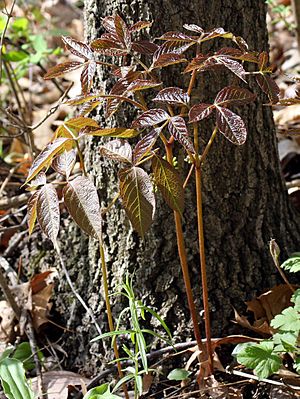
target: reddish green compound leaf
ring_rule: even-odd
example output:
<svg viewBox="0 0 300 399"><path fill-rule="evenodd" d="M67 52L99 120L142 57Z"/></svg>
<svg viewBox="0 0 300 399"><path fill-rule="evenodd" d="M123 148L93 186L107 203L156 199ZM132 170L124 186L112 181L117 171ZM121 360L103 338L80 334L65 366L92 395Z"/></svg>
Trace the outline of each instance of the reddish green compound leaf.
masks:
<svg viewBox="0 0 300 399"><path fill-rule="evenodd" d="M27 222L29 231L29 235L31 235L33 231L36 222L37 216L37 200L39 193L39 191L35 191L29 199L27 205Z"/></svg>
<svg viewBox="0 0 300 399"><path fill-rule="evenodd" d="M172 105L185 105L189 103L189 96L184 90L177 87L167 87L169 88L162 89L153 100L154 101L166 103Z"/></svg>
<svg viewBox="0 0 300 399"><path fill-rule="evenodd" d="M168 53L166 54L162 54L156 59L151 68L151 69L160 68L171 65L184 62L188 62L187 61L181 54L172 53Z"/></svg>
<svg viewBox="0 0 300 399"><path fill-rule="evenodd" d="M47 73L46 73L43 78L46 79L44 80L51 79L62 76L67 73L75 70L83 66L82 62L74 61L67 61L69 62L62 63L55 66L49 69Z"/></svg>
<svg viewBox="0 0 300 399"><path fill-rule="evenodd" d="M96 188L92 182L86 177L80 176L68 182L63 191L64 198L64 202L71 216L81 229L88 235L101 241L101 229L102 223L99 200Z"/></svg>
<svg viewBox="0 0 300 399"><path fill-rule="evenodd" d="M204 33L204 30L199 26L195 24L184 24L183 27L187 30L202 34Z"/></svg>
<svg viewBox="0 0 300 399"><path fill-rule="evenodd" d="M93 84L93 79L95 75L96 71L96 67L97 65L95 61L89 61L84 67L82 71L80 79L81 81L82 92L85 94L87 94L90 90Z"/></svg>
<svg viewBox="0 0 300 399"><path fill-rule="evenodd" d="M241 117L234 113L230 110L226 108L220 107L216 107L217 113L216 123L219 130L228 140L237 145L241 145L245 143L247 136L247 131L244 123Z"/></svg>
<svg viewBox="0 0 300 399"><path fill-rule="evenodd" d="M71 139L65 138L59 138L48 144L44 150L37 156L33 162L31 167L27 178L25 184L29 183L29 181L33 179L43 168L48 166L52 161L53 157L66 146L66 144L71 142Z"/></svg>
<svg viewBox="0 0 300 399"><path fill-rule="evenodd" d="M110 159L121 162L127 163L131 163L132 161L132 150L130 145L128 142L117 139L113 140L102 146L101 145L99 150L101 155Z"/></svg>
<svg viewBox="0 0 300 399"><path fill-rule="evenodd" d="M110 95L114 95L123 96L126 91L128 87L134 80L138 79L141 73L130 70L126 75L126 76L118 80L114 86L112 88L110 92ZM109 117L113 115L117 110L119 106L122 102L123 100L119 98L120 99L108 99L106 105L106 117Z"/></svg>
<svg viewBox="0 0 300 399"><path fill-rule="evenodd" d="M224 67L225 67L231 71L242 80L245 82L246 82L245 75L246 77L246 72L243 67L240 63L234 60L227 57L222 56L217 58L217 63L224 65Z"/></svg>
<svg viewBox="0 0 300 399"><path fill-rule="evenodd" d="M264 51L260 53L258 59L258 66L260 71L265 71L266 68L269 61L269 57L267 52Z"/></svg>
<svg viewBox="0 0 300 399"><path fill-rule="evenodd" d="M168 113L162 109L157 108L159 109L152 109L148 111L145 112L140 116L132 123L132 127L135 128L142 128L150 126L153 126L159 123L166 121L169 117Z"/></svg>
<svg viewBox="0 0 300 399"><path fill-rule="evenodd" d="M220 37L232 39L234 37L232 33L228 32L227 32L222 28L218 27L220 28L215 28L207 32L205 32L205 36L204 37L201 41L205 41L213 39L217 37Z"/></svg>
<svg viewBox="0 0 300 399"><path fill-rule="evenodd" d="M195 70L202 71L218 69L218 68L223 67L227 68L241 79L246 82L245 77L246 72L243 67L239 62L221 54L217 54L213 55L214 56L207 57L207 55L200 54L191 61L186 68L184 72L186 73Z"/></svg>
<svg viewBox="0 0 300 399"><path fill-rule="evenodd" d="M152 23L153 22L143 21L139 21L129 27L129 31L132 32L137 32L141 30L146 28L151 27Z"/></svg>
<svg viewBox="0 0 300 399"><path fill-rule="evenodd" d="M184 42L197 42L197 37L196 39L185 34L180 32L174 31L170 31L165 33L157 39L162 40L171 41Z"/></svg>
<svg viewBox="0 0 300 399"><path fill-rule="evenodd" d="M180 55L184 52L191 46L194 44L192 42L188 43L184 43L181 41L167 41L160 46L159 46L157 50L154 54L153 59L154 63L162 54L176 54Z"/></svg>
<svg viewBox="0 0 300 399"><path fill-rule="evenodd" d="M64 104L71 105L80 105L93 100L98 99L99 95L101 95L101 93L97 94L80 95L65 101L64 100Z"/></svg>
<svg viewBox="0 0 300 399"><path fill-rule="evenodd" d="M71 118L63 123L69 127L73 128L77 131L87 126L92 126L97 127L99 126L97 122L93 119L92 118L80 117L74 117L76 118Z"/></svg>
<svg viewBox="0 0 300 399"><path fill-rule="evenodd" d="M215 106L211 104L201 103L199 104L197 104L192 107L189 112L189 122L196 122L204 119L208 117L212 112L215 107Z"/></svg>
<svg viewBox="0 0 300 399"><path fill-rule="evenodd" d="M122 128L108 128L102 129L98 127L88 127L81 131L81 134L83 134L95 136L107 137L124 138L131 138L136 137L139 133L140 132L134 129Z"/></svg>
<svg viewBox="0 0 300 399"><path fill-rule="evenodd" d="M240 60L252 62L256 63L258 62L257 53L253 52L248 52L248 51L235 48L228 47L224 47L219 50L216 54L217 55L221 55Z"/></svg>
<svg viewBox="0 0 300 399"><path fill-rule="evenodd" d="M117 14L114 19L116 33L120 41L126 48L130 50L131 44L131 37L130 32L123 19Z"/></svg>
<svg viewBox="0 0 300 399"><path fill-rule="evenodd" d="M45 234L52 242L55 246L55 244L59 230L60 218L59 202L57 193L55 187L51 184L46 184L40 189L36 205L37 219L42 230Z"/></svg>
<svg viewBox="0 0 300 399"><path fill-rule="evenodd" d="M243 88L232 86L228 86L224 88L223 88L217 95L214 101L215 105L223 106L232 105L241 105L254 101L256 97L256 95L248 90Z"/></svg>
<svg viewBox="0 0 300 399"><path fill-rule="evenodd" d="M102 25L105 30L112 34L116 34L115 23L114 17L108 16L103 18L102 19Z"/></svg>
<svg viewBox="0 0 300 399"><path fill-rule="evenodd" d="M123 201L123 205L128 216L135 230L143 237L152 224L153 217L155 209L155 198L153 193L153 189L150 178L144 170L136 166L129 169L124 169L119 172L120 184L120 194Z"/></svg>
<svg viewBox="0 0 300 399"><path fill-rule="evenodd" d="M258 74L260 75L255 75L256 80L258 84L264 93L266 93L269 98L270 102L274 104L278 102L279 98L280 89L279 88L275 81L268 75L264 74Z"/></svg>
<svg viewBox="0 0 300 399"><path fill-rule="evenodd" d="M101 99L95 99L81 105L79 108L78 112L78 116L85 116L87 115L94 109L99 105L101 104L103 100Z"/></svg>
<svg viewBox="0 0 300 399"><path fill-rule="evenodd" d="M170 208L182 214L184 207L184 196L183 183L179 175L173 166L168 162L155 154L152 160L152 165L154 176L155 183L161 192L165 200Z"/></svg>
<svg viewBox="0 0 300 399"><path fill-rule="evenodd" d="M144 79L136 79L127 87L126 91L129 92L133 92L143 90L160 86L163 83Z"/></svg>
<svg viewBox="0 0 300 399"><path fill-rule="evenodd" d="M75 138L72 136L77 136L78 132L82 129L88 126L93 127L99 128L98 124L94 119L86 117L78 116L80 117L72 118L66 121L56 129L55 133L55 137L61 137L70 139ZM68 128L70 128L72 132L70 132Z"/></svg>
<svg viewBox="0 0 300 399"><path fill-rule="evenodd" d="M139 41L134 41L132 44L132 50L133 50L138 53L142 54L151 55L157 51L158 47L155 43L149 41L145 41L141 40Z"/></svg>
<svg viewBox="0 0 300 399"><path fill-rule="evenodd" d="M93 53L89 45L86 44L80 41L78 41L70 37L64 36L63 35L62 39L67 48L71 51L70 52L77 56L81 58L88 59L93 59Z"/></svg>
<svg viewBox="0 0 300 399"><path fill-rule="evenodd" d="M193 153L195 153L194 147L192 142L188 134L188 130L185 121L182 117L178 116L171 117L168 126L169 131L171 135L173 135L176 140L181 144L189 151Z"/></svg>
<svg viewBox="0 0 300 399"><path fill-rule="evenodd" d="M211 69L216 66L216 59L206 54L199 53L196 57L192 59L190 63L185 67L184 73L193 72L191 71L197 70L202 71L206 70Z"/></svg>
<svg viewBox="0 0 300 399"><path fill-rule="evenodd" d="M52 163L52 166L55 171L61 174L66 176L67 180L69 179L72 170L75 164L76 160L76 153L75 149L72 149L68 151L64 150L62 153L55 157Z"/></svg>
<svg viewBox="0 0 300 399"><path fill-rule="evenodd" d="M133 163L136 164L150 152L154 145L161 132L161 128L154 128L151 132L145 135L136 145L133 151Z"/></svg>
<svg viewBox="0 0 300 399"><path fill-rule="evenodd" d="M91 42L91 48L98 53L109 56L122 56L127 54L128 50L121 47L114 41L106 39L97 39Z"/></svg>
<svg viewBox="0 0 300 399"><path fill-rule="evenodd" d="M46 184L47 182L47 180L45 172L41 171L30 181L30 186L29 184L28 190L30 191L34 190L40 186L42 186Z"/></svg>

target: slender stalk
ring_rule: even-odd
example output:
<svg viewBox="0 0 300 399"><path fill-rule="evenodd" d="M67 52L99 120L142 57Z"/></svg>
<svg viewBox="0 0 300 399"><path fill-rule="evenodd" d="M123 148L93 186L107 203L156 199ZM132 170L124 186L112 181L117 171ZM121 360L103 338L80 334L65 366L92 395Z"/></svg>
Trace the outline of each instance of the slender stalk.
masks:
<svg viewBox="0 0 300 399"><path fill-rule="evenodd" d="M204 346L202 342L201 337L198 321L197 314L192 291L188 268L187 256L184 241L183 231L182 227L181 216L178 211L174 211L174 216L176 232L178 250L183 276L185 287L188 303L189 308L191 315L193 323L194 334L198 345L199 350L203 352ZM172 145L167 144L165 147L167 155L167 160L171 165L173 157L172 149Z"/></svg>
<svg viewBox="0 0 300 399"><path fill-rule="evenodd" d="M83 155L78 142L77 139L75 142L79 158L80 164L80 166L83 172L84 176L87 176L87 174L84 161Z"/></svg>
<svg viewBox="0 0 300 399"><path fill-rule="evenodd" d="M103 280L103 284L105 296L106 307L107 311L108 321L110 332L114 332L114 326L110 303L109 299L109 295L107 274L107 270L104 251L103 245L100 241L99 243L100 253L102 272ZM113 347L116 360L120 358L117 344L116 340L113 340ZM117 361L117 362L118 373L121 380L124 377L120 361ZM122 386L125 396L126 399L129 399L127 388L125 383L123 383Z"/></svg>
<svg viewBox="0 0 300 399"><path fill-rule="evenodd" d="M214 140L216 136L218 129L216 126L215 128L209 140L209 141L206 146L200 158L200 163L202 164L204 161L207 155Z"/></svg>
<svg viewBox="0 0 300 399"><path fill-rule="evenodd" d="M2 82L2 72L3 54L3 50L4 40L9 23L11 18L12 18L13 10L15 6L16 2L16 0L13 0L9 13L7 15L7 19L1 36L0 43L0 85Z"/></svg>
<svg viewBox="0 0 300 399"><path fill-rule="evenodd" d="M205 317L205 322L206 344L210 370L213 374L213 354L211 342L211 336L210 317L209 310L208 291L207 284L206 261L205 257L204 234L203 222L202 199L201 176L201 172L200 165L196 165L195 171L196 173L196 193L197 215L198 238L199 244L200 267L201 269L202 291L203 302Z"/></svg>
<svg viewBox="0 0 300 399"><path fill-rule="evenodd" d="M195 164L192 164L189 171L187 176L185 180L183 185L183 189L185 189L188 183L193 171L195 166L193 165Z"/></svg>
<svg viewBox="0 0 300 399"><path fill-rule="evenodd" d="M72 281L66 268L64 260L61 254L59 246L57 242L56 242L54 243L53 243L63 271L65 275L68 284L71 290L74 295L84 308L91 318L98 332L101 336L102 332L102 331L99 325L96 320L94 315L92 311L87 305L74 286Z"/></svg>

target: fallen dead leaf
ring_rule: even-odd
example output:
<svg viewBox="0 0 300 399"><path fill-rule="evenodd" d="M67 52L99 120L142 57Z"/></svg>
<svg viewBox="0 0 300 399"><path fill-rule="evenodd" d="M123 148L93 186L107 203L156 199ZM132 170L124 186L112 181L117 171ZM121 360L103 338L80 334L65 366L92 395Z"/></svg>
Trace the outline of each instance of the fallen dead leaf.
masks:
<svg viewBox="0 0 300 399"><path fill-rule="evenodd" d="M49 371L43 374L43 380L44 386L47 392L48 399L68 399L68 386L73 385L78 386L80 390L83 382L87 385L89 384L90 380L81 376L81 375L72 372L60 370L58 371ZM33 391L37 393L37 378L31 379Z"/></svg>
<svg viewBox="0 0 300 399"><path fill-rule="evenodd" d="M286 284L282 284L274 287L270 290L256 298L248 302L246 302L248 311L252 311L254 314L255 320L258 321L263 319L269 322L277 315L290 305L290 300L292 293L290 288Z"/></svg>
<svg viewBox="0 0 300 399"><path fill-rule="evenodd" d="M52 295L53 289L53 284L49 284L44 288L37 293L32 296L32 312L33 326L37 332L40 326L48 322L48 316L52 306L49 302Z"/></svg>
<svg viewBox="0 0 300 399"><path fill-rule="evenodd" d="M15 323L15 315L12 309L9 305L5 300L1 301L0 302L0 312L1 316L0 321L0 341L2 342L9 343L12 338L14 325Z"/></svg>
<svg viewBox="0 0 300 399"><path fill-rule="evenodd" d="M281 313L284 309L290 305L290 300L292 293L290 289L287 285L283 284L274 287L270 290L256 298L248 302L246 302L247 306L247 310L253 312L254 316L254 321L252 325L246 316L241 316L234 308L235 317L235 321L240 325L246 328L256 332L264 336L267 335L271 335L275 332L270 326L270 322L277 314Z"/></svg>
<svg viewBox="0 0 300 399"><path fill-rule="evenodd" d="M149 374L144 374L143 379L143 395L147 394L148 392L151 387L153 380L154 377L152 373L147 373Z"/></svg>

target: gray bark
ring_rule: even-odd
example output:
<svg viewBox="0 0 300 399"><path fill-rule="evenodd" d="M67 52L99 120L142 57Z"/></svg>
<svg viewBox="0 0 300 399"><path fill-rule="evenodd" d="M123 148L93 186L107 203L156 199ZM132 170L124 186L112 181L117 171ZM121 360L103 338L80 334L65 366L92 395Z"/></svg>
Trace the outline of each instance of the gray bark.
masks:
<svg viewBox="0 0 300 399"><path fill-rule="evenodd" d="M263 105L267 98L260 94L256 85L250 82L250 89L258 93L258 99L255 103L240 110L248 129L248 138L245 146L237 147L226 141L221 135L217 138L209 155L204 170L204 197L205 233L213 335L220 336L234 330L231 321L233 317L232 306L242 309L244 301L275 284L278 277L268 251L268 243L271 238L275 238L284 252L298 251L297 240L299 234L294 213L291 208L281 175L277 152L277 145L271 109ZM192 328L184 292L184 288L177 251L172 211L160 200L153 226L143 242L133 230L119 202L105 218L103 230L111 289L115 289L127 270L135 275L135 286L140 296L151 306L155 306L172 330L177 341L192 338ZM261 51L268 49L265 19L266 11L264 2L260 0L195 0L190 2L147 0L107 0L103 1L85 0L86 32L88 40L98 37L100 33L101 17L118 12L130 21L154 20L150 35L156 37L168 30L182 30L183 23L195 23L207 29L219 26L245 38L252 49ZM85 238L73 224L66 219L66 227L62 236L68 270L78 289L94 311L105 331L106 323L97 243ZM76 333L68 335L68 365L95 374L94 365L100 366L103 353L101 343L89 344L89 340L96 334L79 304L75 301L62 278L59 283L56 310ZM196 224L194 180L188 184L184 217L184 226L191 278L199 312L202 308ZM106 206L117 191L116 170L111 163L100 158L97 148L100 140L94 139L87 143L86 158L89 175L94 177L98 188L102 205ZM228 74L221 80L206 74L197 81L199 89L199 97L207 100L234 78ZM183 88L183 75L175 75L176 68L172 67L163 73L165 86L177 84ZM129 126L133 116L126 106L116 120L119 124ZM207 140L212 126L203 124L201 128L201 145ZM108 87L112 82L106 73L99 72L99 84ZM117 316L123 305L119 298L113 309ZM100 112L97 118L104 123Z"/></svg>

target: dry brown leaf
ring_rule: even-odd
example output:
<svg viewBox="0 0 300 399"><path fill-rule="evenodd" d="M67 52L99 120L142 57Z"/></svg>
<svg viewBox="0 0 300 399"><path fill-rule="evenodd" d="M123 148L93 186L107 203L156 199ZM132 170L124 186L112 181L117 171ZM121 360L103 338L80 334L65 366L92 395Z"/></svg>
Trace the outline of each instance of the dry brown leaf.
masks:
<svg viewBox="0 0 300 399"><path fill-rule="evenodd" d="M68 385L78 385L80 390L82 385L82 381L87 385L90 381L89 379L85 378L78 374L71 372L61 370L59 371L49 371L43 374L43 380L44 386L47 391L47 395L48 399L68 399ZM31 379L33 391L37 393L37 378Z"/></svg>
<svg viewBox="0 0 300 399"><path fill-rule="evenodd" d="M147 394L149 390L151 387L153 380L154 377L152 373L147 373L149 374L144 374L143 379L143 395Z"/></svg>
<svg viewBox="0 0 300 399"><path fill-rule="evenodd" d="M259 321L259 320L263 319L269 322L278 314L282 312L284 309L290 305L290 300L292 293L289 287L284 284L282 284L275 287L249 302L246 302L248 311L252 311L254 314L255 320Z"/></svg>
<svg viewBox="0 0 300 399"><path fill-rule="evenodd" d="M37 293L47 286L50 282L50 279L57 273L55 269L51 269L53 270L48 270L44 272L38 274L33 277L30 282L33 295Z"/></svg>
<svg viewBox="0 0 300 399"><path fill-rule="evenodd" d="M36 331L38 330L40 326L48 322L48 316L50 309L51 311L52 304L49 303L53 290L53 284L49 284L44 288L37 293L33 295L32 296L32 313L33 325Z"/></svg>
<svg viewBox="0 0 300 399"><path fill-rule="evenodd" d="M271 334L269 325L266 321L259 325L251 325L246 316L240 316L238 312L234 308L235 318L235 322L243 327L256 332L264 336L266 335L270 335Z"/></svg>
<svg viewBox="0 0 300 399"><path fill-rule="evenodd" d="M13 329L15 322L15 316L14 312L7 302L3 300L4 301L0 301L0 312L1 316L0 321L0 341L1 343L6 342L4 343L10 342L13 333Z"/></svg>
<svg viewBox="0 0 300 399"><path fill-rule="evenodd" d="M272 335L274 331L270 326L270 322L277 314L281 313L284 309L290 305L290 300L292 293L289 287L284 284L282 284L275 287L250 301L246 302L247 306L247 310L253 312L254 316L254 322L255 323L251 324L246 316L240 316L234 308L235 316L235 321L242 326L263 335Z"/></svg>

